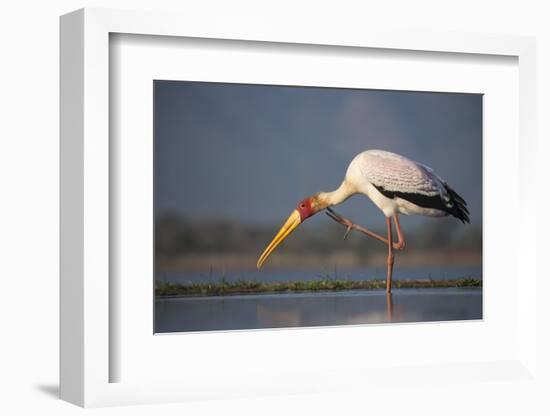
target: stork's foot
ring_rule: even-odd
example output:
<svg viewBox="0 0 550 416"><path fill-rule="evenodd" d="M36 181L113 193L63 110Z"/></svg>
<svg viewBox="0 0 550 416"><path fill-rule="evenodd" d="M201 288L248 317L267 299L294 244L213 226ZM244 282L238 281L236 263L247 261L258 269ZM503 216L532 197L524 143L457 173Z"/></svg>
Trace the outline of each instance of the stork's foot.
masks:
<svg viewBox="0 0 550 416"><path fill-rule="evenodd" d="M356 225L346 218L341 216L328 207L327 210L326 214L331 218L337 222L343 225L347 228L343 239L345 240L351 231L353 229L357 226Z"/></svg>

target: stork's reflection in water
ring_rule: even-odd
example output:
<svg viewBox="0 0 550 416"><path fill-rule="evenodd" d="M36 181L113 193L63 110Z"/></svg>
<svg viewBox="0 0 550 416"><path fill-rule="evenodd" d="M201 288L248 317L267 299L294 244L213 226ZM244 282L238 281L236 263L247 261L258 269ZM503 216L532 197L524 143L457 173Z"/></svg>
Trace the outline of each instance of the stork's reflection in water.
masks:
<svg viewBox="0 0 550 416"><path fill-rule="evenodd" d="M325 322L330 322L332 317L333 325L359 324L390 323L395 321L393 294L387 293L368 296L364 301L371 304L366 308L359 305L347 309L344 304L346 297L343 293L338 293L339 296L333 296L329 293L325 294L318 293L314 296L303 294L301 305L297 304L290 308L283 308L279 302L264 302L256 305L256 326L261 327L292 327L321 325ZM325 298L324 307L321 311L318 302L320 297ZM357 293L352 296L357 298Z"/></svg>
<svg viewBox="0 0 550 416"><path fill-rule="evenodd" d="M387 316L387 320L388 322L392 322L393 320L393 304L392 293L390 292L386 292L386 304Z"/></svg>

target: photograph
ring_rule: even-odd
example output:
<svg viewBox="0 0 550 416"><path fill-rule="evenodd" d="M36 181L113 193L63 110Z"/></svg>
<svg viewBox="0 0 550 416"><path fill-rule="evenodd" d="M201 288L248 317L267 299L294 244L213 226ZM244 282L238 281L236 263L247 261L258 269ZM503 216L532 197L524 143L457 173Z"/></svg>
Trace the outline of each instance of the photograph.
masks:
<svg viewBox="0 0 550 416"><path fill-rule="evenodd" d="M483 112L483 94L255 84L191 81L153 80L154 105L154 333L167 333L358 325L483 320Z"/></svg>

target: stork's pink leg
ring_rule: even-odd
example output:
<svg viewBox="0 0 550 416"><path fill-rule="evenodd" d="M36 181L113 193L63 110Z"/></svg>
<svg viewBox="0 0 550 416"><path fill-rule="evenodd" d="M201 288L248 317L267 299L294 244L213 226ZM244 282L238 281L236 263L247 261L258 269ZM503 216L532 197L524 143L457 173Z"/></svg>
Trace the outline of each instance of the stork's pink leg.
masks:
<svg viewBox="0 0 550 416"><path fill-rule="evenodd" d="M335 221L345 226L347 230L344 236L344 240L348 236L352 229L363 233L370 237L375 239L387 245L389 241L384 237L371 231L360 225L354 223L350 220L342 215L338 214L331 209L327 207L327 215ZM393 219L395 220L398 233L398 242L393 242L393 248L401 250L405 246L404 237L396 214Z"/></svg>
<svg viewBox="0 0 550 416"><path fill-rule="evenodd" d="M391 293L392 277L393 267L394 263L393 244L392 235L391 216L386 218L388 233L388 249L387 266L386 293Z"/></svg>
<svg viewBox="0 0 550 416"><path fill-rule="evenodd" d="M369 230L364 227L354 223L350 220L338 214L331 209L327 207L327 215L334 220L339 223L345 226L347 230L344 236L344 240L347 237L351 230L356 230L362 232L370 237L380 241L386 244L388 243L386 238L375 233Z"/></svg>
<svg viewBox="0 0 550 416"><path fill-rule="evenodd" d="M404 237L399 221L397 214L396 213L393 217L396 227L396 229L398 237L398 242L393 244L393 248L395 249L402 250L405 246L405 242Z"/></svg>

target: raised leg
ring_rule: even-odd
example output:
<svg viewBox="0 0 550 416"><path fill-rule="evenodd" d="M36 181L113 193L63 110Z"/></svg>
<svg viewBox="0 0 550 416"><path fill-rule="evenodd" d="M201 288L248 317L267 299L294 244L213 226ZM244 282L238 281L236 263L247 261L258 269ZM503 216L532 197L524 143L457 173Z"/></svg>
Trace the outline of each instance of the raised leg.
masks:
<svg viewBox="0 0 550 416"><path fill-rule="evenodd" d="M393 268L394 262L393 245L392 234L391 217L387 217L386 220L387 224L388 236L388 248L387 267L386 290L387 293L391 293L392 277Z"/></svg>
<svg viewBox="0 0 550 416"><path fill-rule="evenodd" d="M358 231L387 245L389 241L384 237L360 225L354 223L347 218L342 216L331 209L327 208L326 214L335 221L343 225L347 228L344 238L345 239L352 230ZM399 222L397 215L394 215L393 218L396 224L397 231L398 235L398 242L393 242L393 248L399 250L403 249L405 245L404 238Z"/></svg>
<svg viewBox="0 0 550 416"><path fill-rule="evenodd" d="M351 230L356 230L361 232L365 234L386 244L388 243L387 239L380 235L360 225L354 223L348 219L338 214L328 207L326 214L335 221L347 227L347 230L344 236L344 240Z"/></svg>

